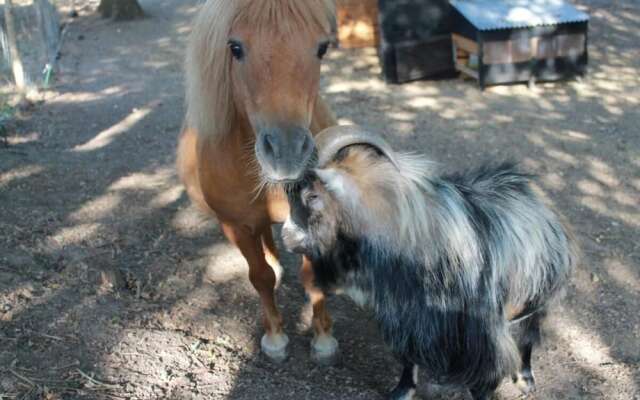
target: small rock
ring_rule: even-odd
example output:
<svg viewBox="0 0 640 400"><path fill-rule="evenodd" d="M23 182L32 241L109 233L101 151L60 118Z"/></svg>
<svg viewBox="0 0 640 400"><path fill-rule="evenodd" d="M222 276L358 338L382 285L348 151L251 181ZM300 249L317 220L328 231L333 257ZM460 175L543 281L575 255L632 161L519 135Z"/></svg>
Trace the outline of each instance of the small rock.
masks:
<svg viewBox="0 0 640 400"><path fill-rule="evenodd" d="M105 269L100 272L100 276L99 287L98 291L103 294L108 293L119 290L125 287L125 280L120 271L116 269Z"/></svg>
<svg viewBox="0 0 640 400"><path fill-rule="evenodd" d="M0 314L0 320L5 322L9 322L12 321L14 314L14 312L13 311L9 311L2 314Z"/></svg>
<svg viewBox="0 0 640 400"><path fill-rule="evenodd" d="M600 282L600 278L596 273L592 273L591 275L591 279L593 283L597 283Z"/></svg>
<svg viewBox="0 0 640 400"><path fill-rule="evenodd" d="M32 285L27 285L27 286L20 289L16 292L18 296L27 300L31 300L33 297L33 287L30 286Z"/></svg>

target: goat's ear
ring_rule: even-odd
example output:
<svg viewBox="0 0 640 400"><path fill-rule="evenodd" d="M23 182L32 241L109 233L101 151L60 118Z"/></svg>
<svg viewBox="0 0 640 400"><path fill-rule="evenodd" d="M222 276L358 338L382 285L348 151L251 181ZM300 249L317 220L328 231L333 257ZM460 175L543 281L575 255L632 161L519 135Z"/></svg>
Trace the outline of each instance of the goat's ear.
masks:
<svg viewBox="0 0 640 400"><path fill-rule="evenodd" d="M340 171L333 168L329 168L325 169L316 169L315 172L318 177L328 191L335 195L339 200L353 202L357 196L357 189L355 185L347 175Z"/></svg>

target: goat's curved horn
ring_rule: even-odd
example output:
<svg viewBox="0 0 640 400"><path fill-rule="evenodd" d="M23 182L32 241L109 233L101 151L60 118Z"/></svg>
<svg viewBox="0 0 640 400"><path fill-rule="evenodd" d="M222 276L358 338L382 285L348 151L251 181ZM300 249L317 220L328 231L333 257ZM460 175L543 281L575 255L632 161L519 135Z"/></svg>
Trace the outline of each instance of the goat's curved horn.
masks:
<svg viewBox="0 0 640 400"><path fill-rule="evenodd" d="M315 136L315 141L318 151L318 164L321 168L331 161L340 150L350 145L365 144L374 147L379 151L393 164L396 169L400 170L394 151L386 141L379 135L366 130L362 127L350 125L344 126L334 126L325 129Z"/></svg>

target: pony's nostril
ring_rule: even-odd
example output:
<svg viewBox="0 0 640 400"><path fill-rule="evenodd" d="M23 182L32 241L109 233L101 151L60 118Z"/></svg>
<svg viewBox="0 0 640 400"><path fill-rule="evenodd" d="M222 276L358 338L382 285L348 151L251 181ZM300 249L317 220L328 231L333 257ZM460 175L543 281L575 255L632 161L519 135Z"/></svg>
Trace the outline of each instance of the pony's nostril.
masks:
<svg viewBox="0 0 640 400"><path fill-rule="evenodd" d="M263 149L266 155L273 157L275 157L276 156L275 151L274 144L272 143L273 139L271 135L267 134L266 133L263 137Z"/></svg>
<svg viewBox="0 0 640 400"><path fill-rule="evenodd" d="M301 149L301 153L305 158L310 155L313 149L313 140L308 136L306 136L303 141L303 143Z"/></svg>

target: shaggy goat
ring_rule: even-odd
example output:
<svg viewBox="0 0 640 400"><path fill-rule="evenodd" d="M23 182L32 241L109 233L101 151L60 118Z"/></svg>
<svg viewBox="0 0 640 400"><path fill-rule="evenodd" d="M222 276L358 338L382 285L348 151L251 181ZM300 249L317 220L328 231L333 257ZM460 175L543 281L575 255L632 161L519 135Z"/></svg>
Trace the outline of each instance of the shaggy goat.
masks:
<svg viewBox="0 0 640 400"><path fill-rule="evenodd" d="M431 163L419 156L395 153L381 138L354 127L333 127L322 132L316 139L319 160L317 169L309 171L306 178L289 189L290 215L283 228L284 243L290 250L304 254L312 260L316 282L325 291L344 292L357 302L372 309L385 341L404 364L401 380L391 394L392 399L411 399L415 391L418 366L422 366L435 381L466 386L475 400L490 398L504 377L511 376L525 392L534 389L534 379L531 370L531 352L540 335L540 325L552 300L558 297L568 280L576 260L574 248L570 236L555 214L542 204L530 188L530 176L517 171L513 164L507 163L449 176L435 174Z"/></svg>

